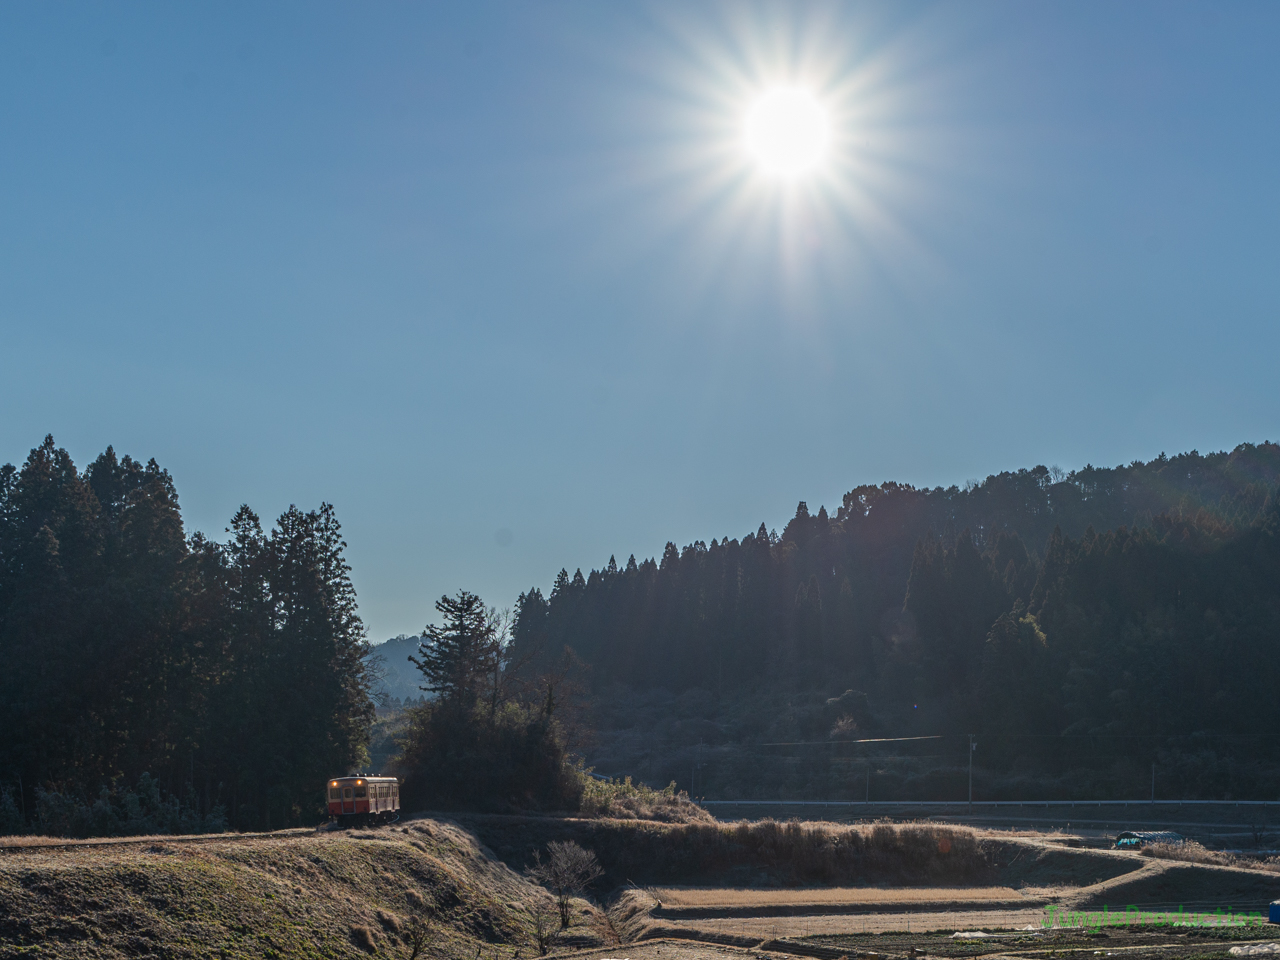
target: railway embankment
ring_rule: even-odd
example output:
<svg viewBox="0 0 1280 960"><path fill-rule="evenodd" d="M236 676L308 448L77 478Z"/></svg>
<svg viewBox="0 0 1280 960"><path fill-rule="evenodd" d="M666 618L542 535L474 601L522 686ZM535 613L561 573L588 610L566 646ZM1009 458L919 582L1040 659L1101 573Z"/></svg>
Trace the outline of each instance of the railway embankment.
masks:
<svg viewBox="0 0 1280 960"><path fill-rule="evenodd" d="M424 932L432 955L511 958L515 946L529 943L529 911L548 895L483 850L472 834L451 823L422 820L369 831L285 831L280 834L74 842L9 838L0 849L0 955L42 957L291 958L409 956L414 938Z"/></svg>

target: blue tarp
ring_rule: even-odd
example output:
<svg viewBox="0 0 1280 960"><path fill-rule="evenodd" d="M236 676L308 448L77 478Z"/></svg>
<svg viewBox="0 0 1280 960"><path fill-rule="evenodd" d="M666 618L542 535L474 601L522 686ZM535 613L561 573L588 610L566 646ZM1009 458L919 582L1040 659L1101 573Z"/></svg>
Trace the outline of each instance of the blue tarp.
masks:
<svg viewBox="0 0 1280 960"><path fill-rule="evenodd" d="M1146 845L1159 843L1176 845L1185 843L1185 838L1176 833L1167 831L1126 831L1117 835L1115 842L1117 848L1139 848Z"/></svg>

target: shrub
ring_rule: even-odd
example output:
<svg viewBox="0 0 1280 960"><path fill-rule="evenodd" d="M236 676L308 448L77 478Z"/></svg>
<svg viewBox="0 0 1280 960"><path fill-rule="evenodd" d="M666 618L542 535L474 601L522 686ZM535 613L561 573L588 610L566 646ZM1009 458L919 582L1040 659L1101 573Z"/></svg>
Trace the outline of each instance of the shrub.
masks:
<svg viewBox="0 0 1280 960"><path fill-rule="evenodd" d="M592 777L589 770L579 768L578 772L582 783L582 797L579 813L589 817L604 817L622 819L641 819L677 823L714 822L714 818L704 809L691 801L686 791L677 791L674 781L662 790L655 790L642 783L634 785L631 778L603 780Z"/></svg>
<svg viewBox="0 0 1280 960"><path fill-rule="evenodd" d="M544 956L549 952L550 946L559 928L559 919L557 911L551 904L540 900L534 904L530 912L530 924L531 932L540 955Z"/></svg>
<svg viewBox="0 0 1280 960"><path fill-rule="evenodd" d="M492 714L483 707L463 710L432 702L411 709L396 766L403 779L402 798L408 807L462 810L508 810L515 809L574 810L580 804L581 780L568 760L559 727L546 708L509 703Z"/></svg>
<svg viewBox="0 0 1280 960"><path fill-rule="evenodd" d="M12 792L8 787L0 788L0 835L12 835L26 832L26 825L18 804Z"/></svg>
<svg viewBox="0 0 1280 960"><path fill-rule="evenodd" d="M351 930L351 940L356 947L368 953L375 953L377 949L376 937L372 927L365 925L354 926Z"/></svg>
<svg viewBox="0 0 1280 960"><path fill-rule="evenodd" d="M133 789L121 789L115 784L103 786L97 799L90 803L70 791L36 788L38 832L47 835L74 837L206 833L222 832L227 829L225 810L219 804L202 817L193 799L183 802L173 795L163 795L157 780L143 772Z"/></svg>

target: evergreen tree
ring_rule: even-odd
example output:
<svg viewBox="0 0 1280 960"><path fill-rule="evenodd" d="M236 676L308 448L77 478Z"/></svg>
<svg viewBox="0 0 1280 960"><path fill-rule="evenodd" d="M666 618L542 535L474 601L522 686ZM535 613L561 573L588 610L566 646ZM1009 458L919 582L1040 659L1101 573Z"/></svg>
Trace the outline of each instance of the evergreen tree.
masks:
<svg viewBox="0 0 1280 960"><path fill-rule="evenodd" d="M336 518L329 504L307 514L292 507L268 535L247 506L236 513L226 545L184 534L175 483L154 460L143 463L108 449L83 472L47 437L20 468L0 467L0 660L7 668L0 671L0 764L24 785L18 808L36 811L37 789L65 804L85 803L115 782L142 783L182 800L202 824L220 807L228 807L235 826L256 828L319 817L323 780L362 765L372 714L362 656L366 648Z"/></svg>
<svg viewBox="0 0 1280 960"><path fill-rule="evenodd" d="M424 690L436 693L436 698L410 710L396 765L404 781L402 795L407 803L458 808L505 809L513 806L570 809L576 806L581 780L568 764L563 730L557 715L557 677L536 678L530 683L521 683L521 666L528 666L528 657L512 664L507 657L512 618L485 606L479 597L461 589L454 597L444 596L435 605L444 622L425 628L417 657L409 658L424 673ZM524 636L537 632L541 595L535 590L521 596L514 631Z"/></svg>
<svg viewBox="0 0 1280 960"><path fill-rule="evenodd" d="M474 708L485 680L495 669L494 661L502 655L488 611L479 597L461 589L455 597L443 596L434 604L444 621L442 625L428 625L423 632L418 656L409 658L422 672L426 682L421 689L436 694L444 705L466 709Z"/></svg>

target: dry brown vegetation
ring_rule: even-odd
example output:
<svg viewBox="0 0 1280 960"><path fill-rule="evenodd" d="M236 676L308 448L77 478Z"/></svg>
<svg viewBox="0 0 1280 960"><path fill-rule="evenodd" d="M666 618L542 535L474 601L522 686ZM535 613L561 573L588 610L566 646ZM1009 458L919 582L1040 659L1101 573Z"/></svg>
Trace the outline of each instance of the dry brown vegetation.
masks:
<svg viewBox="0 0 1280 960"><path fill-rule="evenodd" d="M520 855L498 863L472 834L456 824L425 819L364 831L293 831L272 835L94 841L14 840L0 848L0 945L36 956L100 957L155 956L203 958L384 956L497 960L497 947L537 952L630 941L648 929L650 900L626 890L605 910L575 899L569 930L538 930L537 918L555 907L549 893L519 874L550 840L577 840L614 871L600 886L601 892L627 885L626 879L651 872L667 883L701 875L715 880L808 882L958 884L985 873L983 853L972 831L926 825L849 826L792 822L666 824L649 821L488 818L505 824Z"/></svg>
<svg viewBox="0 0 1280 960"><path fill-rule="evenodd" d="M1114 851L1086 850L925 823L848 825L791 821L673 824L633 820L484 817L477 837L455 823L424 819L363 831L292 831L271 835L96 841L12 841L0 847L0 955L115 958L145 956L231 960L277 956L308 958L396 957L405 960L509 960L517 948L523 956L603 946L632 955L637 939L702 937L751 947L778 937L842 936L852 931L1036 925L1049 898L1062 903L1261 903L1280 894L1276 875L1223 868L1211 859L1177 864ZM569 929L562 930L554 898L520 873L549 842L572 840L596 854L608 872L597 889L607 904L572 899ZM1031 878L1047 883L1082 885L1043 896L1009 887ZM1180 851L1195 857L1222 856L1193 848ZM719 889L687 889L679 883L713 884ZM482 840L508 861L494 860Z"/></svg>
<svg viewBox="0 0 1280 960"><path fill-rule="evenodd" d="M676 823L715 823L715 818L702 807L692 802L686 791L677 791L673 782L661 790L655 790L642 783L634 784L629 776L619 780L598 781L584 772L582 777L583 789L579 814L588 817L600 817L629 820L637 819Z"/></svg>
<svg viewBox="0 0 1280 960"><path fill-rule="evenodd" d="M534 852L553 840L574 840L596 854L605 872L605 888L636 884L701 884L761 886L861 884L952 885L989 882L995 870L973 829L922 824L845 825L828 823L775 820L678 824L638 821L477 816L463 819L506 863L520 870L532 863Z"/></svg>
<svg viewBox="0 0 1280 960"><path fill-rule="evenodd" d="M1139 852L1144 856L1160 859L1220 866L1236 867L1280 873L1280 856L1265 858L1249 857L1222 851L1213 851L1194 841L1187 841L1180 844L1154 843L1143 846Z"/></svg>
<svg viewBox="0 0 1280 960"><path fill-rule="evenodd" d="M215 840L93 843L7 847L0 854L0 955L106 958L148 956L211 958L410 956L496 960L499 945L506 960L517 945L536 953L531 914L551 900L545 891L490 857L469 833L453 824L424 820L402 826L355 832L314 832L257 838L222 837ZM583 904L568 935L583 945L602 942L587 926Z"/></svg>
<svg viewBox="0 0 1280 960"><path fill-rule="evenodd" d="M1021 894L1008 887L851 888L836 887L781 890L773 889L711 888L651 888L650 893L664 906L693 907L713 907L870 904L893 902L985 901L1018 900Z"/></svg>
<svg viewBox="0 0 1280 960"><path fill-rule="evenodd" d="M85 839L27 834L0 836L0 853L41 848L89 849L99 847L127 848L169 843L224 843L230 840L242 842L260 838L276 840L293 836L311 836L329 829L327 825L319 828L306 827L280 830L267 833L251 833L194 834L188 835L158 834L123 837L105 837Z"/></svg>

